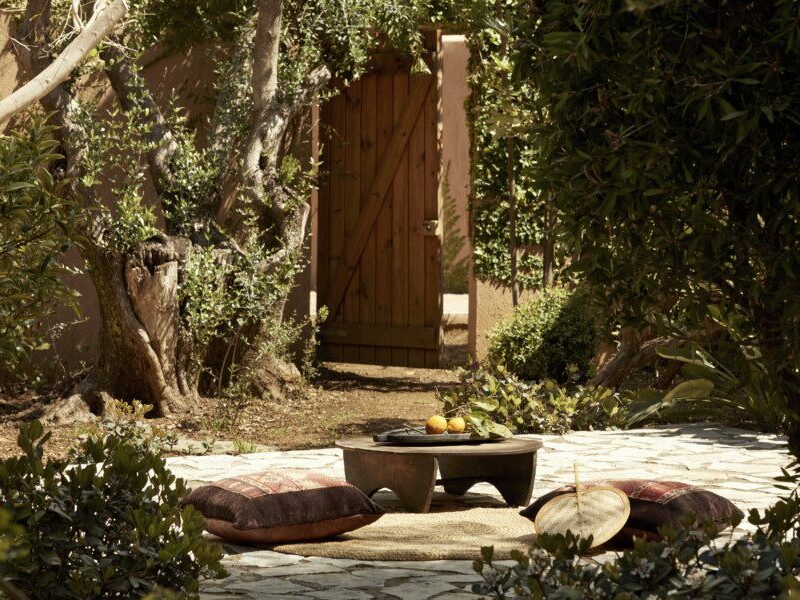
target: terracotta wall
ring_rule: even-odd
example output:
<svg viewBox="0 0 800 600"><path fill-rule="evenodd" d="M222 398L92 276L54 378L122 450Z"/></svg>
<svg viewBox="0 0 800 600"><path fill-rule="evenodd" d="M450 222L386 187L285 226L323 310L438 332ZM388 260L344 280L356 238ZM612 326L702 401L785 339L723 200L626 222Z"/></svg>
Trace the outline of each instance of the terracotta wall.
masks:
<svg viewBox="0 0 800 600"><path fill-rule="evenodd" d="M0 13L0 97L7 95L10 91L16 87L18 72L17 62L14 56L12 43L11 39L13 35L13 19L11 14L7 13Z"/></svg>
<svg viewBox="0 0 800 600"><path fill-rule="evenodd" d="M489 346L489 333L498 323L511 315L513 311L512 295L510 289L481 281L473 280L471 284L470 293L469 336L468 345L470 356L480 360L486 357ZM537 292L525 291L519 295L519 304L532 300Z"/></svg>

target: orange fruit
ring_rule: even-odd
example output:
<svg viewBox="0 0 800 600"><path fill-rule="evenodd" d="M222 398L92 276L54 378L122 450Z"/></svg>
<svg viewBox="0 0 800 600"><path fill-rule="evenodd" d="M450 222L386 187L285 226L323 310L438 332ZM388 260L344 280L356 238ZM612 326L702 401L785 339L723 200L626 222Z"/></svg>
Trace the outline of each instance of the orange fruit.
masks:
<svg viewBox="0 0 800 600"><path fill-rule="evenodd" d="M466 428L466 424L464 419L460 417L455 417L450 419L447 425L447 429L449 433L459 434L464 432Z"/></svg>
<svg viewBox="0 0 800 600"><path fill-rule="evenodd" d="M448 422L443 416L435 415L430 417L426 423L426 434L442 434L446 432L448 428Z"/></svg>

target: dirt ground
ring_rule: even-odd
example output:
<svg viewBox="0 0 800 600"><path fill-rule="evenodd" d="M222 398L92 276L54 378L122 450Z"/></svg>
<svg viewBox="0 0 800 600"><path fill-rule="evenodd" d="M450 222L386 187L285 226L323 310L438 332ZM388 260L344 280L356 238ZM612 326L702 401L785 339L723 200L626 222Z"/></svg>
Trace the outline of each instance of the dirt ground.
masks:
<svg viewBox="0 0 800 600"><path fill-rule="evenodd" d="M199 441L236 440L283 449L302 449L331 446L336 439L376 433L410 424L418 425L437 412L436 390L452 386L456 380L455 372L448 370L416 369L348 364L325 364L320 382L300 387L286 401L278 403L270 400L252 400L236 412L219 399L202 398L191 415L170 419L154 419L147 422L175 431L180 435ZM79 425L52 427L53 437L47 446L48 454L61 456L70 445L76 442L85 428ZM8 420L0 425L0 456L18 454L16 443L17 424ZM221 422L225 416L235 418L235 425L227 427Z"/></svg>
<svg viewBox="0 0 800 600"><path fill-rule="evenodd" d="M336 439L377 433L409 424L420 425L438 410L436 391L453 386L457 380L455 372L449 369L427 369L334 363L325 363L318 382L299 387L284 401L252 400L237 409L216 398L201 398L192 414L170 419L154 419L147 422L173 431L181 437L202 442L234 441L263 445L281 449L302 449L331 446ZM0 399L0 426L0 457L18 454L16 439L18 425L10 416L29 405L37 399L29 394L20 397ZM52 428L53 437L46 447L48 455L63 455L85 430L85 426L72 425ZM443 356L443 367L455 367L466 363L465 333L459 330L449 333Z"/></svg>
<svg viewBox="0 0 800 600"><path fill-rule="evenodd" d="M300 449L331 446L336 439L377 433L409 424L420 424L437 411L436 390L452 386L456 380L454 373L447 370L415 369L348 364L326 364L319 384L301 389L283 403L256 400L243 409L235 428L221 437L239 439L283 449ZM183 421L179 426L191 438L214 436L213 428L209 428L209 419L219 410L209 404L208 414Z"/></svg>

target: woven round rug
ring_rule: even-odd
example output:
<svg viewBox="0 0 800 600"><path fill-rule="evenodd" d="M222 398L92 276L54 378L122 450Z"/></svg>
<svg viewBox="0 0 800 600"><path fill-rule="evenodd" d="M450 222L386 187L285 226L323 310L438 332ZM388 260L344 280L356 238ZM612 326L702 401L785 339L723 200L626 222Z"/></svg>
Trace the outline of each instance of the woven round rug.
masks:
<svg viewBox="0 0 800 600"><path fill-rule="evenodd" d="M445 512L415 513L388 513L373 523L360 529L328 540L280 545L270 548L278 552L306 556L363 560L415 561L430 560L474 560L480 556L480 549L484 546L494 546L496 560L510 559L512 550L526 550L535 539L533 522L519 515L518 508L477 507Z"/></svg>

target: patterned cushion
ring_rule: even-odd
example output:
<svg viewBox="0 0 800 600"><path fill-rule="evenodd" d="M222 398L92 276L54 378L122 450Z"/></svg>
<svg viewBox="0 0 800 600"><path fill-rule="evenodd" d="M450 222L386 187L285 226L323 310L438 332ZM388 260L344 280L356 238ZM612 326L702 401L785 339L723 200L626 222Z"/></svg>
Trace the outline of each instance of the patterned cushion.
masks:
<svg viewBox="0 0 800 600"><path fill-rule="evenodd" d="M223 538L246 543L273 544L325 538L354 530L377 520L384 511L358 489L344 481L310 471L297 469L267 471L227 478L195 489L182 501L183 505L192 505L206 517L206 530Z"/></svg>
<svg viewBox="0 0 800 600"><path fill-rule="evenodd" d="M586 482L586 487L601 485L615 487L621 490L628 496L631 507L630 516L623 530L608 543L615 547L631 546L633 537L644 537L650 539L660 539L657 528L665 526L675 529L683 527L683 519L690 514L695 517L695 527L707 522L713 522L719 532L742 518L744 514L728 500L712 492L683 483L677 482L642 480L607 480ZM532 520L547 501L559 495L574 492L574 486L564 486L540 497L520 514Z"/></svg>

